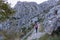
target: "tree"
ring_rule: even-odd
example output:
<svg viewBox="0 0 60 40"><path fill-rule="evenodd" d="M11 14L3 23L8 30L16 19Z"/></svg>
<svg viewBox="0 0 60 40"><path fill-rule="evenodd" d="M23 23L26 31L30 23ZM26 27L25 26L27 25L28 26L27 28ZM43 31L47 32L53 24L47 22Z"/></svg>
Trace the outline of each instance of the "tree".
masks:
<svg viewBox="0 0 60 40"><path fill-rule="evenodd" d="M10 6L11 5L7 4L9 3L2 0L0 0L0 21L4 21L5 20L11 15L15 12L14 11Z"/></svg>
<svg viewBox="0 0 60 40"><path fill-rule="evenodd" d="M12 9L8 3L9 2L4 2L7 0L0 0L0 22L4 21L10 17L15 11ZM7 39L11 38L11 35L9 34L7 34L7 32L3 30L2 33ZM15 36L13 35L12 35L13 37ZM14 33L13 32L13 34L14 34Z"/></svg>

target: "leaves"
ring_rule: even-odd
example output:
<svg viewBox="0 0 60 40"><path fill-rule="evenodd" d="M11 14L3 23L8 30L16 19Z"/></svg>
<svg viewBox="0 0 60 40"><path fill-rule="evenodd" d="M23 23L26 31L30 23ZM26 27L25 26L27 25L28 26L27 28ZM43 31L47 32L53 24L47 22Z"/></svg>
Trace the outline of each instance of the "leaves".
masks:
<svg viewBox="0 0 60 40"><path fill-rule="evenodd" d="M0 11L1 9L0 14L0 21L7 19L7 18L15 12L9 5L10 4L3 2L5 1L0 0Z"/></svg>

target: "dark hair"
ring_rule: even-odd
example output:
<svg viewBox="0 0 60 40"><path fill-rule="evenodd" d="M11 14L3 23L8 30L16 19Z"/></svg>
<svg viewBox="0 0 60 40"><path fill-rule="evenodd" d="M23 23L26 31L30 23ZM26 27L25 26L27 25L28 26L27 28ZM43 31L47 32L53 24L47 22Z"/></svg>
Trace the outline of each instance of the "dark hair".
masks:
<svg viewBox="0 0 60 40"><path fill-rule="evenodd" d="M35 25L37 22L38 21L35 21Z"/></svg>

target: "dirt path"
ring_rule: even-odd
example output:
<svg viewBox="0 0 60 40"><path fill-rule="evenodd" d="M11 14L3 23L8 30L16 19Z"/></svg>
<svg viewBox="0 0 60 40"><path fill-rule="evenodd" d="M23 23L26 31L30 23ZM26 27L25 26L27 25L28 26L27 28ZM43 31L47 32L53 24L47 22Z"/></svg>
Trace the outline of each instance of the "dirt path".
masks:
<svg viewBox="0 0 60 40"><path fill-rule="evenodd" d="M39 32L39 30L36 34L35 29L34 31L27 39L27 40L31 40L42 37L45 33L46 32Z"/></svg>

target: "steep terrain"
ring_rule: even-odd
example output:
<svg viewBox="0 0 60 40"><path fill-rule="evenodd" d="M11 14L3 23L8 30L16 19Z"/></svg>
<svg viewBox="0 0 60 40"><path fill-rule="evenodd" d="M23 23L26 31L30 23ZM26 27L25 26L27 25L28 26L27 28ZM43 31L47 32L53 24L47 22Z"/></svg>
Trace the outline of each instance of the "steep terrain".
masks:
<svg viewBox="0 0 60 40"><path fill-rule="evenodd" d="M15 10L15 14L11 16L9 16L7 20L3 22L0 23L0 32L2 30L7 31L8 34L12 34L13 32L17 32L17 33L21 32L21 28L24 27L29 28L31 23L35 20L32 21L33 18L37 17L38 20L37 21L43 22L44 27L46 32L49 34L51 34L53 30L54 30L60 26L59 24L60 24L60 22L59 22L60 20L58 19L60 18L59 14L60 16L59 8L60 10L60 5L59 7L60 3L60 0L50 0L46 1L40 4L38 4L34 2L22 2L18 1L14 8ZM54 14L57 13L56 15ZM58 22L57 20L58 20L59 20ZM51 29L52 27L52 31ZM56 22L57 22L57 23L56 24Z"/></svg>
<svg viewBox="0 0 60 40"><path fill-rule="evenodd" d="M46 15L44 23L45 29L45 31L49 34L51 34L51 31L52 33L54 29L54 31L57 30L58 27L60 27L60 5L53 7L47 15Z"/></svg>

